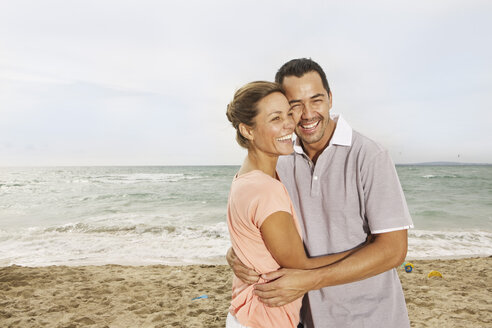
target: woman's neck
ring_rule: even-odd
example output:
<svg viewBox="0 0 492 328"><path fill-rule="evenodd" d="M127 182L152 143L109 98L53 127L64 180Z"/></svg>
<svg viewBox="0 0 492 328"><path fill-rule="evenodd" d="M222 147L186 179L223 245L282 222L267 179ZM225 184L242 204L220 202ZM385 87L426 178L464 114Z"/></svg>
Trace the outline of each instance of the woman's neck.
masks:
<svg viewBox="0 0 492 328"><path fill-rule="evenodd" d="M254 170L259 170L270 176L275 179L277 178L276 171L276 167L278 159L278 156L267 155L263 153L259 154L255 151L249 150L248 155L245 159L238 173L238 175L244 174Z"/></svg>

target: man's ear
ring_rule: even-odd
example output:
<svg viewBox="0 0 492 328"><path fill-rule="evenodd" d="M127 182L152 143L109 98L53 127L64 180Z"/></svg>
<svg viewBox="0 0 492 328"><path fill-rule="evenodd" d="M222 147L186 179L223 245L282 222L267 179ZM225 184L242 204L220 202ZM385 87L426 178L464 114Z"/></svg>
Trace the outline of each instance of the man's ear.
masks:
<svg viewBox="0 0 492 328"><path fill-rule="evenodd" d="M239 131L243 137L250 141L254 140L253 132L253 128L243 123L240 123L239 126Z"/></svg>
<svg viewBox="0 0 492 328"><path fill-rule="evenodd" d="M331 109L332 105L332 94L330 90L328 94L329 100L329 109Z"/></svg>

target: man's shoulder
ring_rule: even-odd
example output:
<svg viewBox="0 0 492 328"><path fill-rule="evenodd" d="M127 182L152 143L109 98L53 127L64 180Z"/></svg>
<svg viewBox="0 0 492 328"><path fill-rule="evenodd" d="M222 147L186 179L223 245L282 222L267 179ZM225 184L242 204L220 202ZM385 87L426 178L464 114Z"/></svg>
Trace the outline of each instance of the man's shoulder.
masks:
<svg viewBox="0 0 492 328"><path fill-rule="evenodd" d="M288 155L283 155L278 157L277 166L277 171L291 167L295 164L294 163L295 152L292 153Z"/></svg>
<svg viewBox="0 0 492 328"><path fill-rule="evenodd" d="M291 182L294 176L295 156L296 156L294 152L292 154L280 156L278 159L276 169L281 181L284 185L288 186Z"/></svg>
<svg viewBox="0 0 492 328"><path fill-rule="evenodd" d="M349 156L355 160L359 169L363 171L368 170L382 170L384 171L388 168L387 163L393 163L390 155L388 150L379 143L359 133L354 131L354 133L352 149L350 150L351 154L347 156ZM393 166L395 164L390 164Z"/></svg>
<svg viewBox="0 0 492 328"><path fill-rule="evenodd" d="M353 151L362 152L366 154L378 154L387 150L379 143L362 134L357 131L353 130L352 137L352 145L351 147Z"/></svg>

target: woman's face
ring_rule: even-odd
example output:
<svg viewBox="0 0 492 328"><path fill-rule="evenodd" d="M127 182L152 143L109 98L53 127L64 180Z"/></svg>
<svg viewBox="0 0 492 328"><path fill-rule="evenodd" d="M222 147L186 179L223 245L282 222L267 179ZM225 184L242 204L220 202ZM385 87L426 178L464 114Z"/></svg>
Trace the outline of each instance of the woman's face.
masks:
<svg viewBox="0 0 492 328"><path fill-rule="evenodd" d="M299 117L289 104L286 97L281 92L274 92L261 100L258 104L258 113L255 119L255 126L251 131L253 138L251 144L256 151L260 151L269 155L287 155L293 152L292 137Z"/></svg>

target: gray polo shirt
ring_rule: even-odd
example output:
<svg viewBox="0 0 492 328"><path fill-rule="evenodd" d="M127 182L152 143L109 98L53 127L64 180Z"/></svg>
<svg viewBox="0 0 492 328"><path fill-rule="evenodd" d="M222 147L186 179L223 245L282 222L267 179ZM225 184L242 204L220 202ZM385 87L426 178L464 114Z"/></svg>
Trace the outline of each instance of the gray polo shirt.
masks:
<svg viewBox="0 0 492 328"><path fill-rule="evenodd" d="M411 228L412 222L394 165L386 150L373 141L353 130L340 115L332 115L337 125L329 145L319 157L315 166L296 140L293 154L279 157L277 168L278 175L288 191L298 215L303 234L303 239L307 254L312 257L340 252L351 249L365 242L368 232L379 233ZM379 275L357 282L325 288L309 292L304 298L301 317L305 327L409 327L409 320L402 288L396 270L392 269Z"/></svg>

